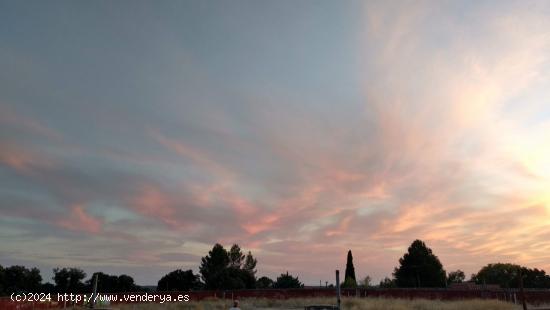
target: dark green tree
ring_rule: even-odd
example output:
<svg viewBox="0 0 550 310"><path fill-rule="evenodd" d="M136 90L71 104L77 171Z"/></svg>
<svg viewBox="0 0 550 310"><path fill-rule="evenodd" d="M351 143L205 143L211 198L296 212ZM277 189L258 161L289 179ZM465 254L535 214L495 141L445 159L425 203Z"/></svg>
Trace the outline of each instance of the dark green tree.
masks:
<svg viewBox="0 0 550 310"><path fill-rule="evenodd" d="M40 270L34 267L30 269L26 275L25 282L25 286L27 291L32 292L40 292L41 286L42 278L40 274Z"/></svg>
<svg viewBox="0 0 550 310"><path fill-rule="evenodd" d="M341 287L348 288L353 288L357 287L357 283L355 275L355 271L353 263L353 258L351 250L349 250L347 254L347 259L345 273L344 282Z"/></svg>
<svg viewBox="0 0 550 310"><path fill-rule="evenodd" d="M286 274L282 274L278 277L277 278L273 286L275 288L302 288L304 285L299 281L298 277L294 277L288 273L288 271L287 270Z"/></svg>
<svg viewBox="0 0 550 310"><path fill-rule="evenodd" d="M233 244L228 254L229 256L229 266L238 269L240 269L244 261L245 257L240 248L237 244Z"/></svg>
<svg viewBox="0 0 550 310"><path fill-rule="evenodd" d="M16 266L7 267L5 270L5 276L6 294L10 294L14 292L27 292L26 285L26 276L29 272L29 270L23 266L14 265Z"/></svg>
<svg viewBox="0 0 550 310"><path fill-rule="evenodd" d="M123 274L118 276L117 283L119 293L120 292L133 292L140 291L140 288L135 284L134 279L130 276Z"/></svg>
<svg viewBox="0 0 550 310"><path fill-rule="evenodd" d="M119 276L106 274L102 272L95 272L90 279L85 282L86 291L93 291L93 279L96 274L98 278L98 291L104 293L114 293L131 292L135 292L140 290L138 286L134 284L134 279L127 275L121 275Z"/></svg>
<svg viewBox="0 0 550 310"><path fill-rule="evenodd" d="M534 269L530 269L523 266L522 272L524 279L524 286L528 288L542 288L546 289L550 288L550 276L546 274L545 270L540 270L536 268Z"/></svg>
<svg viewBox="0 0 550 310"><path fill-rule="evenodd" d="M202 258L199 270L202 278L207 289L230 289L255 288L256 281L255 277L257 260L252 255L250 251L245 257L239 246L234 244L229 252L223 248L221 244L216 244L211 251L209 251L208 255Z"/></svg>
<svg viewBox="0 0 550 310"><path fill-rule="evenodd" d="M240 271L240 277L243 281L246 289L255 289L256 287L256 279L255 275L248 270L242 269Z"/></svg>
<svg viewBox="0 0 550 310"><path fill-rule="evenodd" d="M93 291L93 279L97 274L98 282L98 292L105 293L113 293L118 292L118 285L117 283L118 277L114 275L109 275L102 272L97 272L92 275L90 279L85 282L86 291Z"/></svg>
<svg viewBox="0 0 550 310"><path fill-rule="evenodd" d="M273 280L265 276L261 276L256 282L256 288L263 289L269 288L273 288L274 282Z"/></svg>
<svg viewBox="0 0 550 310"><path fill-rule="evenodd" d="M448 284L455 283L462 283L465 279L465 273L461 270L457 270L455 271L449 272L448 276L447 277L447 282Z"/></svg>
<svg viewBox="0 0 550 310"><path fill-rule="evenodd" d="M242 269L232 268L234 267L229 267L223 271L219 281L220 288L227 289L251 289L255 288L256 280L252 274Z"/></svg>
<svg viewBox="0 0 550 310"><path fill-rule="evenodd" d="M38 269L34 268L28 269L23 266L16 265L0 269L0 285L2 288L3 294L8 295L15 292L25 292L34 293L41 292L41 286L42 278Z"/></svg>
<svg viewBox="0 0 550 310"><path fill-rule="evenodd" d="M446 273L442 265L437 256L435 256L430 248L428 248L424 242L420 240L415 240L408 249L408 252L399 260L400 266L395 268L394 275L398 287L445 287Z"/></svg>
<svg viewBox="0 0 550 310"><path fill-rule="evenodd" d="M532 269L515 264L505 263L498 263L494 264L489 264L485 266L476 274L472 275L472 280L479 284L495 284L505 288L519 288L519 275L520 269L523 276L524 287L529 288L550 288L550 276L547 275L544 270Z"/></svg>
<svg viewBox="0 0 550 310"><path fill-rule="evenodd" d="M0 296L3 296L7 294L5 291L6 285L5 278L5 274L4 269L2 265L0 265Z"/></svg>
<svg viewBox="0 0 550 310"><path fill-rule="evenodd" d="M515 264L503 263L497 263L495 264L489 264L485 266L476 274L471 278L478 284L494 284L499 285L504 288L518 288L518 273L521 266Z"/></svg>
<svg viewBox="0 0 550 310"><path fill-rule="evenodd" d="M188 291L193 290L200 289L202 285L199 275L194 275L192 270L184 271L179 269L169 273L164 276L158 281L157 290L160 291Z"/></svg>
<svg viewBox="0 0 550 310"><path fill-rule="evenodd" d="M207 289L224 289L223 285L224 281L223 277L229 274L225 271L229 268L230 262L229 254L222 245L216 244L208 254L208 255L201 259L201 264L199 269L203 280Z"/></svg>
<svg viewBox="0 0 550 310"><path fill-rule="evenodd" d="M254 277L255 277L256 271L257 260L254 258L250 251L249 251L247 255L246 256L242 269L249 273Z"/></svg>
<svg viewBox="0 0 550 310"><path fill-rule="evenodd" d="M82 293L85 289L85 284L81 281L86 277L86 273L82 270L77 268L54 268L53 271L54 275L52 279L54 280L57 292L66 293Z"/></svg>

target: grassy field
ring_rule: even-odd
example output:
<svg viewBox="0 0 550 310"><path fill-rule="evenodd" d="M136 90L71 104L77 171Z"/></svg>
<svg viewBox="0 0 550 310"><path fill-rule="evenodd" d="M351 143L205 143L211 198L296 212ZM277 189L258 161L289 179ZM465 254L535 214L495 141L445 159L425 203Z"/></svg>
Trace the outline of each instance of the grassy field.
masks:
<svg viewBox="0 0 550 310"><path fill-rule="evenodd" d="M439 301L418 299L416 300L392 299L362 298L344 298L342 301L342 310L357 310L361 309L370 310L405 310L409 309L418 310L505 310L516 310L521 308L515 305L494 300L475 300L453 301ZM307 305L328 305L336 303L334 298L310 298L302 299L299 298L295 299L284 300L264 299L247 299L241 300L241 309L246 310L250 309L275 310L302 309ZM230 306L230 301L218 300L209 300L207 301L182 303L176 304L144 304L124 305L120 306L120 310L175 310L179 309L200 310L215 310L228 309Z"/></svg>

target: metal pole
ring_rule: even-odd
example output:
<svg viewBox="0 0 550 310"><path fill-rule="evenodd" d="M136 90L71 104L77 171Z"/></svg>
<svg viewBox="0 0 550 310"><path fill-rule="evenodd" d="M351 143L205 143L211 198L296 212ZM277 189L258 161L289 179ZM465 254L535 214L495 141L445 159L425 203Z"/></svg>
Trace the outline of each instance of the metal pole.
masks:
<svg viewBox="0 0 550 310"><path fill-rule="evenodd" d="M339 277L339 270L336 270L336 281L337 299L337 309L340 310L341 300L340 280Z"/></svg>

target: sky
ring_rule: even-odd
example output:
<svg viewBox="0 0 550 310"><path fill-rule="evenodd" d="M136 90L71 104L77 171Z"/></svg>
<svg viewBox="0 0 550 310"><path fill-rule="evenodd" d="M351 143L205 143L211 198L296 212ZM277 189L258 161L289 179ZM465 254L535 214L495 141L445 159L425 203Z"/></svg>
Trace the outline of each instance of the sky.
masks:
<svg viewBox="0 0 550 310"><path fill-rule="evenodd" d="M345 269L347 250L352 249L357 277L371 276L375 281L390 275L412 240L421 239L436 253L447 271L461 269L469 276L488 263L509 262L550 270L550 2L544 1L109 1L7 1L0 1L0 265L38 266L45 281L51 281L51 269L58 266L131 275L139 285L154 285L165 273L179 268L197 271L201 259L216 242L228 247L235 242L258 259L258 276L275 277L287 271L309 285L334 281L334 269Z"/></svg>

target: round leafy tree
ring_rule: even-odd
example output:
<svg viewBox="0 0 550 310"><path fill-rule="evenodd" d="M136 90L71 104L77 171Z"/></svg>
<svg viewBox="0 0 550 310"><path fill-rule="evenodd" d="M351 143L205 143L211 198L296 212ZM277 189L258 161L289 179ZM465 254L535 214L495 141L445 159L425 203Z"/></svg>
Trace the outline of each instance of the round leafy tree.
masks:
<svg viewBox="0 0 550 310"><path fill-rule="evenodd" d="M256 282L256 287L260 289L271 288L273 287L274 283L275 282L271 279L265 276L261 276Z"/></svg>
<svg viewBox="0 0 550 310"><path fill-rule="evenodd" d="M201 288L201 283L198 275L193 274L193 271L191 270L184 271L180 269L168 273L164 276L158 281L157 290L160 291L187 291Z"/></svg>
<svg viewBox="0 0 550 310"><path fill-rule="evenodd" d="M278 277L277 278L273 286L275 288L300 288L304 286L299 280L298 277L294 277L287 272L286 274L282 274Z"/></svg>
<svg viewBox="0 0 550 310"><path fill-rule="evenodd" d="M427 247L423 241L419 240L415 240L408 249L408 252L399 260L400 266L395 268L394 273L395 280L398 287L445 287L446 274L438 257L433 254L431 249Z"/></svg>

